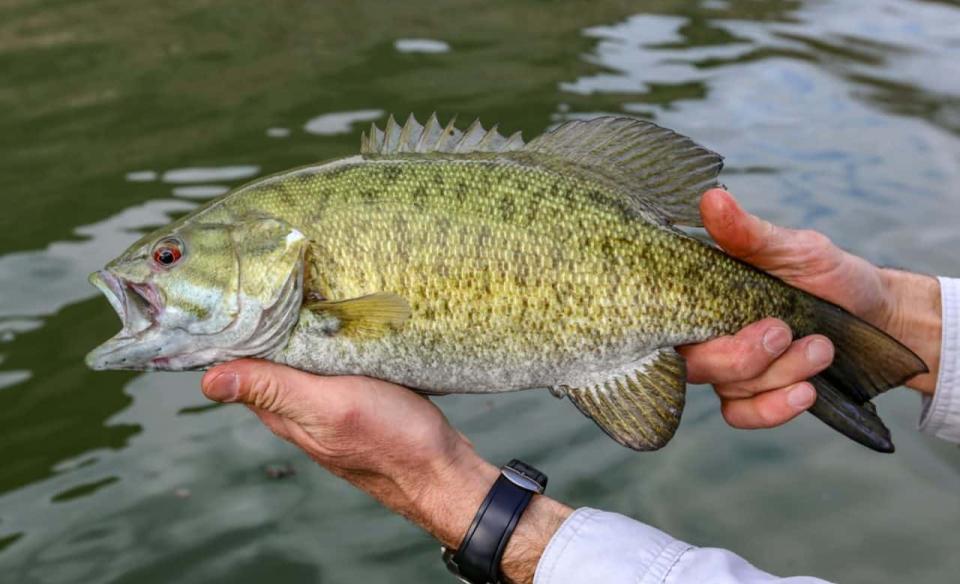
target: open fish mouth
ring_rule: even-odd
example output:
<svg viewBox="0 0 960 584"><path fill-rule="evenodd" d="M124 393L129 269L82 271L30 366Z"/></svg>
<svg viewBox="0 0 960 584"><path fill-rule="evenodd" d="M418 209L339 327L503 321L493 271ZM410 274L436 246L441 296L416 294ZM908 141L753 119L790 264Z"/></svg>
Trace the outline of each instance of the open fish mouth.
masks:
<svg viewBox="0 0 960 584"><path fill-rule="evenodd" d="M158 335L157 319L163 309L163 301L153 284L129 282L107 270L101 270L90 275L89 281L102 292L118 315L122 323L121 331L86 355L86 364L94 370L113 369L154 369L162 366L163 346L157 343Z"/></svg>
<svg viewBox="0 0 960 584"><path fill-rule="evenodd" d="M89 281L102 292L116 312L121 320L123 327L120 334L127 336L132 336L153 325L162 309L162 300L152 284L128 282L107 270L101 270L90 275Z"/></svg>

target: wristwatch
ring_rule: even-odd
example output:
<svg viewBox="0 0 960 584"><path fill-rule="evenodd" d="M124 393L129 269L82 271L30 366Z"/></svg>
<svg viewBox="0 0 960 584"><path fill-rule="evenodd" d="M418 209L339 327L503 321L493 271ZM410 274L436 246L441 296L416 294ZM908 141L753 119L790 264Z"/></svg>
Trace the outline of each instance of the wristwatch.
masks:
<svg viewBox="0 0 960 584"><path fill-rule="evenodd" d="M501 584L500 562L507 543L534 494L543 494L547 483L547 476L533 467L515 459L500 469L500 474L481 505L457 550L452 550L442 547L443 560L449 571L466 584Z"/></svg>

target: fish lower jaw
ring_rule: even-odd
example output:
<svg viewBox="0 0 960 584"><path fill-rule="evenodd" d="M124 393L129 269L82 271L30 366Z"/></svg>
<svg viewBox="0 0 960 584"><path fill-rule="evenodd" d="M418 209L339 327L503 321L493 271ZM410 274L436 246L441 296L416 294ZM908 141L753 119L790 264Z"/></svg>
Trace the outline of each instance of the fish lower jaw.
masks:
<svg viewBox="0 0 960 584"><path fill-rule="evenodd" d="M177 342L177 339L152 339L144 340L133 337L124 338L118 336L107 341L86 355L85 362L91 370L174 371L201 370L237 357L218 349L199 349ZM170 351L171 346L177 346L177 350Z"/></svg>

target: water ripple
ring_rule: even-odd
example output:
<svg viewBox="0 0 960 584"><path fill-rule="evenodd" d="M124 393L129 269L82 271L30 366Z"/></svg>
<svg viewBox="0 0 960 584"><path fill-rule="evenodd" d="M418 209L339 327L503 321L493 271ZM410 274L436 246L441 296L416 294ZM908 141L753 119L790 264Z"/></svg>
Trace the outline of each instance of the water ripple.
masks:
<svg viewBox="0 0 960 584"><path fill-rule="evenodd" d="M230 181L249 178L259 173L261 167L254 165L239 165L235 166L207 167L193 167L169 170L163 173L162 180L167 183L201 183L223 181Z"/></svg>
<svg viewBox="0 0 960 584"><path fill-rule="evenodd" d="M305 123L304 129L307 133L326 136L352 133L355 123L380 120L385 113L381 110L361 110L353 111L327 113L312 118Z"/></svg>

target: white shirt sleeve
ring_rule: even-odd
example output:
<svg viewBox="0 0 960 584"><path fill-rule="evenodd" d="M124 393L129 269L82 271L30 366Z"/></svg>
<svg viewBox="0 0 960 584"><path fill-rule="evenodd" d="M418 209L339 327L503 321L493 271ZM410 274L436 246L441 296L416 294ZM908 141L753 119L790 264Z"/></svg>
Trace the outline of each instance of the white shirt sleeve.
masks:
<svg viewBox="0 0 960 584"><path fill-rule="evenodd" d="M941 278L942 326L940 368L934 396L924 396L919 428L923 432L954 443L960 443L960 279Z"/></svg>
<svg viewBox="0 0 960 584"><path fill-rule="evenodd" d="M600 582L606 584L826 584L823 580L810 577L779 578L755 568L739 556L727 550L695 547L678 540L661 531L625 516L589 508L579 508L563 523L548 544L537 566L533 584L579 584Z"/></svg>

